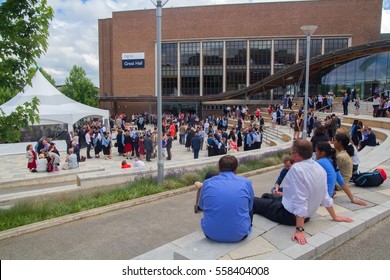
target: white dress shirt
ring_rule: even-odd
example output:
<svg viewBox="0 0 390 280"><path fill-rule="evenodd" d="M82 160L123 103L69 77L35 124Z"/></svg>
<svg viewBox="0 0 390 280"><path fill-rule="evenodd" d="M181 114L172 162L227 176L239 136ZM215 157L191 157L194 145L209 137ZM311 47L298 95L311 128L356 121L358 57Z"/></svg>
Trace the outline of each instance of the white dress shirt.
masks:
<svg viewBox="0 0 390 280"><path fill-rule="evenodd" d="M326 172L318 163L311 159L307 159L293 164L285 178L285 184L283 190L282 204L286 210L295 215L301 217L313 217L321 204L325 207L329 207L333 205L333 200L329 196L327 190L327 177Z"/></svg>

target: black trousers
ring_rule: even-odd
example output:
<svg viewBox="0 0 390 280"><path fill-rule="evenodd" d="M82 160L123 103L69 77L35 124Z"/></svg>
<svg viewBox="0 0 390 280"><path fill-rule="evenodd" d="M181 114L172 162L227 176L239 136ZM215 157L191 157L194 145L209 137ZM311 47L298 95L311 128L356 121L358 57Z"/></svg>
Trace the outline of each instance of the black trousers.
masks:
<svg viewBox="0 0 390 280"><path fill-rule="evenodd" d="M151 159L152 151L150 150L146 150L146 161L150 161Z"/></svg>
<svg viewBox="0 0 390 280"><path fill-rule="evenodd" d="M266 198L254 197L253 213L261 215L268 219L281 224L288 225L296 225L296 216L285 209L282 203L282 197L275 197L271 195Z"/></svg>

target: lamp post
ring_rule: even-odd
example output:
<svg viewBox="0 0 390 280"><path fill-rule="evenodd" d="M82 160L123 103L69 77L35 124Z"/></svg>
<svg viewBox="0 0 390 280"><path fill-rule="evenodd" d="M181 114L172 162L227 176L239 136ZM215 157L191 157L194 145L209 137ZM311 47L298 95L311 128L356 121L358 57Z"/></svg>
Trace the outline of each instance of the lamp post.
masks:
<svg viewBox="0 0 390 280"><path fill-rule="evenodd" d="M161 29L162 7L170 0L166 0L162 5L162 0L157 0L155 4L152 0L152 2L156 7L156 23L157 45L157 52L156 63L157 69L156 68L157 89L157 122L158 130L157 128L158 133L157 142L158 151L157 156L158 156L157 167L157 180L159 184L163 182L164 174L164 164L162 156L162 97L161 64Z"/></svg>
<svg viewBox="0 0 390 280"><path fill-rule="evenodd" d="M308 101L309 81L309 76L310 56L310 50L311 36L315 31L318 27L317 25L306 25L299 27L306 36L307 40L306 59L306 66L305 85L304 106L304 125L303 129L302 138L306 140L307 139L307 135L308 107Z"/></svg>

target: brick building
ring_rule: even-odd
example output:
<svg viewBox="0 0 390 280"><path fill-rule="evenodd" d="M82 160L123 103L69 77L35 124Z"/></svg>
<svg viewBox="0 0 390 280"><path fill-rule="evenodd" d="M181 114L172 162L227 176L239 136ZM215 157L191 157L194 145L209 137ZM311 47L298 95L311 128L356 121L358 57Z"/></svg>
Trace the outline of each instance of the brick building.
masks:
<svg viewBox="0 0 390 280"><path fill-rule="evenodd" d="M162 83L163 111L202 111L202 99L208 96L217 96L221 93L244 88L305 59L306 55L306 38L300 29L301 25L312 24L319 25L311 39L311 57L380 39L382 0L314 0L314 1L258 3L172 8L164 7L162 19ZM100 102L102 108L108 109L113 113L124 112L128 114L146 111L156 112L156 10L147 10L114 12L111 18L99 20ZM277 95L280 89L275 88L273 94Z"/></svg>

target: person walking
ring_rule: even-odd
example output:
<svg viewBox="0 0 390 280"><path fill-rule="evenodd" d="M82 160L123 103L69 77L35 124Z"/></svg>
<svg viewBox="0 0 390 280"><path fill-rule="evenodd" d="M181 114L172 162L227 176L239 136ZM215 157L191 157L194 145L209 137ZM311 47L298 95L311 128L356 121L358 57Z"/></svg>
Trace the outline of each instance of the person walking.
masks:
<svg viewBox="0 0 390 280"><path fill-rule="evenodd" d="M193 151L194 155L194 159L197 159L199 156L199 152L201 147L202 141L202 140L199 135L198 132L195 132L195 136L192 138L191 143L191 147Z"/></svg>

